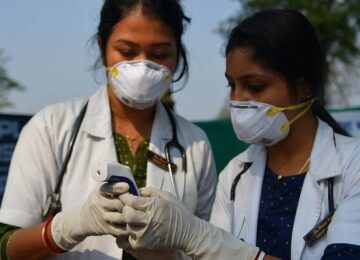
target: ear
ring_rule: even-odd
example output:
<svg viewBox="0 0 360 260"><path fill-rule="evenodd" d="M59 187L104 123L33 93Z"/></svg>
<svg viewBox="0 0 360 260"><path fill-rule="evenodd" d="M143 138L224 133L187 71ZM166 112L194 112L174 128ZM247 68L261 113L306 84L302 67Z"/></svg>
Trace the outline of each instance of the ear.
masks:
<svg viewBox="0 0 360 260"><path fill-rule="evenodd" d="M311 89L309 85L305 80L301 79L299 80L298 80L296 88L297 90L297 98L299 102L303 102L307 100L313 96L312 93Z"/></svg>
<svg viewBox="0 0 360 260"><path fill-rule="evenodd" d="M105 51L105 49L101 46L103 46L102 43L101 39L98 37L97 36L97 41L101 57L102 64L105 66L106 66Z"/></svg>

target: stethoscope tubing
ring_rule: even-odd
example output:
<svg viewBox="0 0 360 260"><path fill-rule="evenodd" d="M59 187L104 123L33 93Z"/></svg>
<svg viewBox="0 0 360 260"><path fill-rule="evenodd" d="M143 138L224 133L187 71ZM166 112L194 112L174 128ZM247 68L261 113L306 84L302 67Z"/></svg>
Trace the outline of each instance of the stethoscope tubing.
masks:
<svg viewBox="0 0 360 260"><path fill-rule="evenodd" d="M165 148L165 155L167 162L168 170L170 177L171 183L175 194L178 199L178 200L182 201L185 189L185 185L187 168L187 162L186 153L184 147L179 143L177 135L175 119L170 110L165 104L163 104L167 113L170 123L172 130L172 139L168 142L166 143ZM184 180L183 181L183 185L180 196L179 194L176 188L176 187L173 174L174 174L171 168L171 157L170 152L171 148L177 149L180 153L181 154L182 166L182 172Z"/></svg>

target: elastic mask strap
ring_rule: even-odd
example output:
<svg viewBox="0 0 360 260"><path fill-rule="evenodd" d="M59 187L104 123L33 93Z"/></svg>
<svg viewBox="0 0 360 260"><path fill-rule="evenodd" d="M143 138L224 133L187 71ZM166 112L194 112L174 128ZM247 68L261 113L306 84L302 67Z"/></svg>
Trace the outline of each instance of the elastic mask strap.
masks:
<svg viewBox="0 0 360 260"><path fill-rule="evenodd" d="M310 100L299 104L293 105L283 108L278 107L274 107L268 110L267 113L268 116L274 116L276 113L281 112L287 110L294 110L305 106L307 107L293 118L286 123L281 126L280 131L284 132L285 131L289 128L291 124L303 115L311 108L312 104L315 100L315 98L314 98Z"/></svg>
<svg viewBox="0 0 360 260"><path fill-rule="evenodd" d="M281 112L287 110L293 110L309 105L307 104L312 104L315 99L312 99L295 105L293 105L286 107L273 107L268 110L267 113L268 116L273 116L279 112Z"/></svg>
<svg viewBox="0 0 360 260"><path fill-rule="evenodd" d="M173 77L172 73L170 73L166 75L163 79L164 83L165 82L171 81Z"/></svg>
<svg viewBox="0 0 360 260"><path fill-rule="evenodd" d="M113 76L114 77L116 77L119 73L118 69L115 67L106 67L106 72L107 72Z"/></svg>

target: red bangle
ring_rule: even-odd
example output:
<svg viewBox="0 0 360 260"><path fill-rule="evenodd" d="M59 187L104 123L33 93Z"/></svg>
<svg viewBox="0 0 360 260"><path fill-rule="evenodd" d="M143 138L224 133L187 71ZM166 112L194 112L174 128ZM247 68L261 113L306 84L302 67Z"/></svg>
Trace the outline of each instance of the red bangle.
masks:
<svg viewBox="0 0 360 260"><path fill-rule="evenodd" d="M53 218L51 217L47 219L42 229L42 240L44 245L47 250L53 254L57 255L58 254L65 253L66 251L57 246L52 244L49 239L48 234L48 228L51 224Z"/></svg>

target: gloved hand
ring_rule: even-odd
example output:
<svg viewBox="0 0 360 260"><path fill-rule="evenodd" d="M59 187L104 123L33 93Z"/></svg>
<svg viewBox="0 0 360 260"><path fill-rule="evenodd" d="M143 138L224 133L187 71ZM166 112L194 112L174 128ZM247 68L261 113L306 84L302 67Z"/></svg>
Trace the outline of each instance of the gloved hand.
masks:
<svg viewBox="0 0 360 260"><path fill-rule="evenodd" d="M142 249L134 249L130 246L129 241L129 237L127 236L120 236L122 237L117 237L116 242L119 248L121 248L127 252L137 259L142 260L151 260L155 259L160 260L170 260L181 259L185 259L184 257L180 257L181 253L179 252L177 253L175 249L162 249L158 250ZM128 207L127 207L128 210L134 210ZM179 258L177 258L177 254L179 254Z"/></svg>
<svg viewBox="0 0 360 260"><path fill-rule="evenodd" d="M140 190L142 197L134 196L130 194L124 194L120 196L120 200L124 203L123 213L129 233L129 244L134 249L181 249L187 254L197 259L254 259L259 252L258 248L235 238L229 233L207 222L196 217L179 202L172 194L152 188L144 188Z"/></svg>
<svg viewBox="0 0 360 260"><path fill-rule="evenodd" d="M120 182L118 183L105 183L97 189L92 192L82 206L74 208L73 210L61 212L56 215L53 220L51 226L52 235L55 242L59 247L65 250L69 250L86 238L88 236L104 235L106 234L113 235L117 237L122 236L127 236L126 227L124 223L124 219L122 213L123 205L118 196L128 191L129 187L127 183Z"/></svg>

